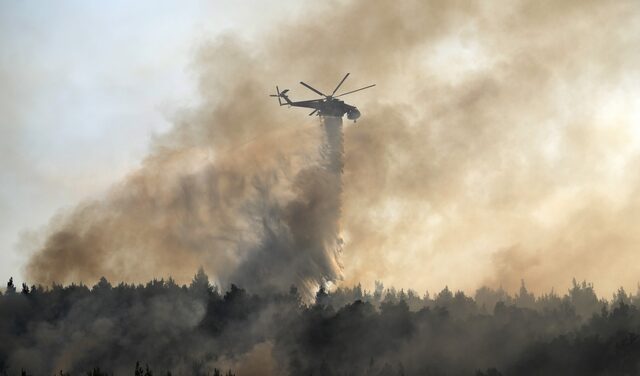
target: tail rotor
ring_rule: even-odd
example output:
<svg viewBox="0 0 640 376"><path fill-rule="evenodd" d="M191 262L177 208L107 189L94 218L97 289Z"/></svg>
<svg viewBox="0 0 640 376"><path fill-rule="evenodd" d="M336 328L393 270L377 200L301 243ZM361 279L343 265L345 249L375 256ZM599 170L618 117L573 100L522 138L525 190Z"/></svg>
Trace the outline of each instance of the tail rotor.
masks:
<svg viewBox="0 0 640 376"><path fill-rule="evenodd" d="M286 95L289 90L290 89L286 89L281 92L280 91L278 86L276 86L276 93L278 94L272 94L268 96L273 97L277 97L278 99L279 105L282 106L286 104L282 102L283 97L288 103L287 98L287 96Z"/></svg>

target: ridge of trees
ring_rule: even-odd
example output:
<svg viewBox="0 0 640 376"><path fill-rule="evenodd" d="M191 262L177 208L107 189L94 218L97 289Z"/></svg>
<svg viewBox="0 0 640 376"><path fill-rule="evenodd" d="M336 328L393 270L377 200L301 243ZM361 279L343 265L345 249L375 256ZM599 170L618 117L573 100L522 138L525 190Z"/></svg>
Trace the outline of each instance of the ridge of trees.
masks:
<svg viewBox="0 0 640 376"><path fill-rule="evenodd" d="M148 364L143 368L138 361L136 362L134 372L134 376L154 376L153 372L150 368ZM101 371L99 367L97 367L85 373L86 376L113 376L113 373L110 373ZM223 374L223 373L220 369L214 368L212 376L235 376L235 374L230 370ZM59 372L53 376L72 376L71 373L60 370ZM20 376L32 376L30 373L23 369L20 372ZM171 372L167 370L166 376L172 376ZM3 371L3 375L7 375L7 371Z"/></svg>
<svg viewBox="0 0 640 376"><path fill-rule="evenodd" d="M512 296L501 287L494 289L484 286L476 290L473 297L467 295L462 291L451 291L448 286L432 296L428 291L421 295L412 289L385 288L382 282L376 280L374 291L368 291L362 288L361 284L351 287L339 287L333 291L328 291L324 286L320 286L314 301L339 308L359 299L371 303L377 307L384 302L397 302L403 299L414 312L425 307L448 307L455 304L461 309L466 308L479 313L489 313L498 302L519 307L540 310L557 308L565 304L573 305L577 313L584 317L588 317L599 311L605 306L620 302L640 306L640 283L635 294L627 293L623 287L614 292L610 300L596 296L593 284L585 281L579 282L574 278L570 289L561 297L555 290L536 296L527 289L523 279L518 292ZM129 284L122 282L114 287L105 277L101 277L95 285L90 287L81 283L64 286L57 284L47 287L40 285L29 286L23 282L20 294L31 295L54 294L61 291L75 291L86 293L113 290L131 290L152 292L161 290L174 291L180 290L196 296L204 296L221 297L219 287L211 284L204 270L200 268L189 285L179 285L170 277L166 279L154 279L144 284ZM4 292L5 296L18 292L11 277ZM297 288L292 285L290 292L300 297ZM238 286L231 284L230 291L239 289Z"/></svg>
<svg viewBox="0 0 640 376"><path fill-rule="evenodd" d="M528 291L524 283L513 297L502 289L481 288L471 297L447 287L433 295L389 288L377 281L374 291L367 291L359 285L328 290L321 286L312 302L306 302L294 286L287 292L275 291L253 294L235 285L224 291L211 284L204 270L200 269L189 285L178 285L172 278L149 281L145 284L112 284L103 277L91 288L82 284L23 287L19 293L11 278L0 301L0 374L15 374L16 370L37 368L33 374L53 374L62 354L73 354L69 373L95 375L128 374L130 369L117 367L143 358L156 369L168 370L174 374L221 375L215 364L224 361L239 364L261 344L268 344L271 355L286 375L413 375L436 374L516 375L551 374L640 374L640 300L640 294L628 294L621 288L608 300L597 298L592 284L575 281L564 296L552 292L536 296ZM135 376L151 376L153 371L136 364ZM37 365L30 361L35 356Z"/></svg>

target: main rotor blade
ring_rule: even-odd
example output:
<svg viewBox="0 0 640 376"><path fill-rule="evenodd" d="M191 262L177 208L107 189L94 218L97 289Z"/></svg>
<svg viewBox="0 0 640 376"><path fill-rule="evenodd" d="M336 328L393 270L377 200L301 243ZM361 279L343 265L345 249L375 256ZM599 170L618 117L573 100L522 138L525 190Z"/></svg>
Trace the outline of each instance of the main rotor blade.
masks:
<svg viewBox="0 0 640 376"><path fill-rule="evenodd" d="M337 91L344 81L346 80L350 73L347 73L337 86L334 90L330 96L333 96Z"/></svg>
<svg viewBox="0 0 640 376"><path fill-rule="evenodd" d="M336 97L336 98L339 97L349 94L353 93L370 88L376 86L376 84L374 84L358 89L344 93L337 96Z"/></svg>
<svg viewBox="0 0 640 376"><path fill-rule="evenodd" d="M316 108L315 110L311 112L308 116L312 116L314 114L318 111Z"/></svg>
<svg viewBox="0 0 640 376"><path fill-rule="evenodd" d="M300 80L300 84L301 84L311 90L318 94L323 96L326 97L326 95L316 89L305 83L301 81Z"/></svg>

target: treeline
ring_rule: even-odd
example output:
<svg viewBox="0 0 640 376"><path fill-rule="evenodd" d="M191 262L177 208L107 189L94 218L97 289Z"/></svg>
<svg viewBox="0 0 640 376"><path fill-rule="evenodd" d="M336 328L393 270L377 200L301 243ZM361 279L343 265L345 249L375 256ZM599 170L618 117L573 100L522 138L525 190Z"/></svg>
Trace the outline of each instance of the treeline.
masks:
<svg viewBox="0 0 640 376"><path fill-rule="evenodd" d="M610 300L597 297L593 285L584 281L580 283L573 279L572 286L567 293L561 296L553 290L537 297L526 288L525 282L521 280L521 286L518 292L512 296L502 288L494 289L487 287L482 287L476 290L472 298L461 291L452 291L447 287L432 296L428 291L421 295L414 290L397 290L393 287L385 288L382 282L376 281L374 291L367 291L362 289L361 285L353 287L340 287L330 293L321 289L315 299L320 298L325 304L335 307L341 307L358 300L370 303L377 307L384 302L406 302L410 310L415 311L429 307L444 307L457 317L462 317L472 314L491 313L496 304L500 302L507 306L513 306L541 311L559 309L563 306L570 306L583 318L589 318L593 314L599 312L608 305L620 302L630 305L640 306L640 285L636 294L629 294L621 287L612 296Z"/></svg>
<svg viewBox="0 0 640 376"><path fill-rule="evenodd" d="M608 301L597 297L591 284L574 282L572 288L562 296L552 292L536 297L523 285L513 297L500 289L480 288L472 297L446 288L434 295L385 288L378 282L374 291L365 291L359 286L328 291L320 288L314 302L304 302L295 286L285 292L275 291L260 295L252 294L234 285L224 292L212 285L201 269L189 285L178 285L172 280L155 280L143 285L120 284L113 286L104 278L91 288L81 285L16 288L11 280L0 300L0 374L19 375L22 370L35 375L58 374L62 370L75 375L96 371L118 375L132 375L132 365L141 360L164 375L212 375L220 369L234 369L236 374L257 374L300 375L576 375L640 374L640 298L621 289Z"/></svg>
<svg viewBox="0 0 640 376"><path fill-rule="evenodd" d="M135 368L133 371L133 376L154 376L154 372L150 369L148 365L143 368L138 361L136 363ZM107 372L100 371L100 368L95 368L85 373L86 376L113 376ZM230 369L227 373L223 374L221 370L214 368L213 372L211 376L235 376ZM71 373L67 372L60 371L59 373L53 376L71 376ZM33 376L23 369L20 373L21 376ZM166 376L172 376L172 374L169 370L166 374ZM2 374L7 375L6 371Z"/></svg>

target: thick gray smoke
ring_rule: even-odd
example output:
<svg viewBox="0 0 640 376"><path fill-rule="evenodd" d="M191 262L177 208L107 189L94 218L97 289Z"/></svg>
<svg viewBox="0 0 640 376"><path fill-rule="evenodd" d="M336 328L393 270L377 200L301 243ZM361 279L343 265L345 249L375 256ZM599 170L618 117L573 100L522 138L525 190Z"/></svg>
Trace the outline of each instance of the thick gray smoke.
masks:
<svg viewBox="0 0 640 376"><path fill-rule="evenodd" d="M263 193L256 205L268 205L257 218L262 220L263 232L259 244L249 251L250 257L242 263L229 279L254 291L274 287L282 288L288 284L295 284L303 288L307 297L311 297L319 285L334 282L340 277L341 269L339 259L342 241L340 237L339 223L341 207L343 152L342 119L334 117L321 117L323 132L320 141L320 158L317 165L305 167L295 175L291 183L294 197L283 205L269 205L268 191L271 187L267 184L258 189Z"/></svg>
<svg viewBox="0 0 640 376"><path fill-rule="evenodd" d="M287 246L306 242L308 235L321 245L334 225L300 215L300 210L314 208L313 215L327 218L309 197L320 197L317 169L321 131L305 113L280 109L265 97L275 83L291 89L293 99L309 99L291 84L302 79L321 89L331 88L346 71L352 74L343 89L376 82L377 88L348 97L364 114L356 126L346 125L342 221L344 282L372 286L375 279L423 291L449 283L470 292L483 283L515 290L524 277L535 292L563 289L573 277L590 280L605 291L637 284L638 238L640 180L636 172L640 158L638 50L640 9L635 1L530 1L473 3L412 0L404 2L352 0L309 5L309 10L250 41L225 37L201 47L193 65L199 78L202 104L176 115L173 129L153 141L153 151L141 167L100 199L52 219L49 234L28 264L27 275L34 282L94 281L103 274L111 280L139 281L168 274L184 282L201 263L217 281L246 280L256 275L279 274L271 284L302 280L287 264L292 262L314 281L333 278L340 270L333 255L288 251ZM267 257L277 247L284 262Z"/></svg>
<svg viewBox="0 0 640 376"><path fill-rule="evenodd" d="M254 291L276 287L284 290L294 284L310 298L320 284L333 282L341 277L339 222L343 149L342 120L337 118L297 120L295 112L279 108L265 95L270 85L256 80L260 72L247 76L243 73L253 69L254 57L235 40L225 38L203 48L201 68L202 95L206 99L202 106L177 115L175 129L155 140L153 151L140 168L111 190L105 197L81 204L70 213L60 215L52 221L51 232L44 245L30 261L27 270L33 282L47 284L80 281L92 283L101 276L114 280L134 281L170 276L184 283L200 265L222 286L235 283Z"/></svg>
<svg viewBox="0 0 640 376"><path fill-rule="evenodd" d="M273 287L286 288L293 284L310 293L321 283L334 281L341 275L338 260L338 224L340 209L340 172L333 167L341 164L341 153L336 154L333 150L341 150L340 139L315 132L308 134L297 132L298 146L272 153L261 153L262 148L279 148L262 138L258 145L245 146L229 156L211 159L198 149L176 153L163 151L158 158L147 160L143 168L132 175L104 199L83 204L62 219L58 229L50 236L43 250L32 260L29 269L37 282L50 283L54 282L91 281L99 274L116 279L137 280L142 276L174 276L184 281L181 272L187 268L195 269L202 262L220 284L237 283L254 290Z"/></svg>

